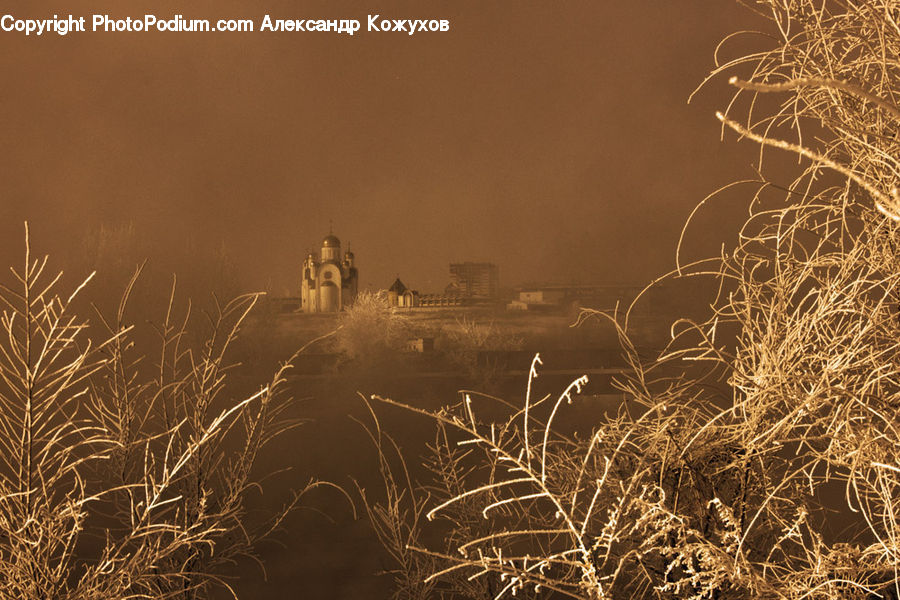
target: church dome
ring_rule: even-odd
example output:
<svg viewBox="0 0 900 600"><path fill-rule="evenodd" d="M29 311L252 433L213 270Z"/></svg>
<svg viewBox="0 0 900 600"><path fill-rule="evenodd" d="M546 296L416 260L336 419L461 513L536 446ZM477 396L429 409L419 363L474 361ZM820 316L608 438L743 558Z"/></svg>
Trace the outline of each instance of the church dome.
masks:
<svg viewBox="0 0 900 600"><path fill-rule="evenodd" d="M322 248L340 248L340 241L337 237L332 234L330 234L324 238L322 244Z"/></svg>

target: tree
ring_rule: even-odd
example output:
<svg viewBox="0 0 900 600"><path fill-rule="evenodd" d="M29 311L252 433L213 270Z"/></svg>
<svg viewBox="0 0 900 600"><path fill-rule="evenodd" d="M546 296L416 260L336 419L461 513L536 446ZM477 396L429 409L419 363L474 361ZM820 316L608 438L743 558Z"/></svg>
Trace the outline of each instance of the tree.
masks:
<svg viewBox="0 0 900 600"><path fill-rule="evenodd" d="M340 313L339 328L335 334L335 349L343 356L344 360L364 368L371 368L384 365L396 360L407 339L409 326L407 318L400 314L393 312L384 293L375 293L364 291L359 293L353 304Z"/></svg>

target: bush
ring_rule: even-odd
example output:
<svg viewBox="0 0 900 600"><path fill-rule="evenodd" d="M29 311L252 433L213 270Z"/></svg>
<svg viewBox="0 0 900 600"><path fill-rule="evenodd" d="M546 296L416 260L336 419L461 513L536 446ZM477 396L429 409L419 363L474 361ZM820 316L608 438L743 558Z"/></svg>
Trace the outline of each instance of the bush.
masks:
<svg viewBox="0 0 900 600"><path fill-rule="evenodd" d="M355 301L340 314L339 327L335 334L335 350L343 355L343 361L365 368L371 368L396 360L399 354L404 348L408 335L407 318L391 310L384 292L375 293L364 291L359 293Z"/></svg>
<svg viewBox="0 0 900 600"><path fill-rule="evenodd" d="M252 557L255 544L270 535L303 493L297 494L280 512L260 521L248 517L247 496L258 484L252 469L262 446L297 423L284 417L286 364L254 395L234 398L229 383L228 348L257 297L243 295L208 315L209 333L200 345L191 344L187 334L189 311L177 314L174 285L165 319L155 327L159 344L156 353L141 353L132 341L135 329L129 322L125 305L139 275L134 276L114 318L92 325L76 313L73 303L88 281L69 294L58 291L60 277L48 275L47 258L33 258L26 230L25 267L13 271L13 285L0 287L2 310L0 345L0 598L201 598L217 587L229 588L230 568L240 557Z"/></svg>
<svg viewBox="0 0 900 600"><path fill-rule="evenodd" d="M754 6L769 13L773 46L726 63L714 73L742 71L747 79L731 78L739 92L721 121L747 139L805 157L807 168L786 187L764 179L744 184L757 186L748 218L733 249L714 260L679 266L677 276L717 276L722 290L706 322L675 322L670 347L650 361L638 356L623 326L618 330L629 369L617 382L626 399L616 414L567 428L559 423L583 378L556 397L532 398L532 381L539 371L536 358L524 402L506 405L507 416L484 418L487 401L467 396L462 404L432 412L401 405L436 422L442 442L432 447L432 477L422 486L409 485L408 503L426 509L392 513L411 522L419 558L432 570L426 581L455 597L500 597L509 594L537 595L545 591L576 598L897 598L900 594L900 338L897 224L900 220L900 146L900 15L896 2L760 1ZM420 515L436 521L447 534L429 534ZM783 94L783 101L771 103L768 94Z"/></svg>
<svg viewBox="0 0 900 600"><path fill-rule="evenodd" d="M484 360L479 356L482 352L497 351L511 351L521 349L525 341L519 336L504 332L492 322L480 323L473 319L465 316L456 319L454 325L443 329L440 341L441 351L455 367L461 368L469 381L475 385L487 390L498 385L501 375L509 368L505 360Z"/></svg>

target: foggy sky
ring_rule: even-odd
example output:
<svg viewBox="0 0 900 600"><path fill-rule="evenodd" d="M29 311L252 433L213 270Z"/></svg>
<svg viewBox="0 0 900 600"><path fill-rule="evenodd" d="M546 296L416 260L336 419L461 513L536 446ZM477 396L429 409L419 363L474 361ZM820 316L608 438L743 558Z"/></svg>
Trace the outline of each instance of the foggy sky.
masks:
<svg viewBox="0 0 900 600"><path fill-rule="evenodd" d="M122 3L76 1L5 5L1 12L24 18L108 13L115 17L183 14L187 18L321 18L357 18L364 27L355 37L325 33L182 34L132 33L32 37L0 32L0 106L4 120L0 180L0 254L6 264L20 261L23 219L30 221L38 250L65 255L96 227L132 224L150 258L167 257L176 265L196 259L196 246L224 247L248 287L296 294L301 259L334 225L334 233L356 253L363 288L387 287L396 275L423 292L440 290L447 282L447 263L460 260L490 260L500 265L503 286L526 281L641 282L672 267L677 233L692 207L715 188L749 174L754 148L732 141L721 143L714 111L725 107L730 92L724 78L714 82L688 106L687 96L712 68L716 42L732 31L759 26L754 15L732 2L705 0L565 1L430 0L367 2L146 2ZM443 18L451 21L449 33L366 33L364 20L370 12L389 18ZM697 223L697 247L716 249L720 227L744 206L721 203Z"/></svg>

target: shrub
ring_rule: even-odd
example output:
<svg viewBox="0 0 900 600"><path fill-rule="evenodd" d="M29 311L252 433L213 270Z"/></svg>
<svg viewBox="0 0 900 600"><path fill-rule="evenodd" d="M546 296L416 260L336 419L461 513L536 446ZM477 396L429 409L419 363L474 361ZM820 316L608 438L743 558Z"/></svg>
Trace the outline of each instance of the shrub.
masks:
<svg viewBox="0 0 900 600"><path fill-rule="evenodd" d="M229 588L230 566L241 556L252 556L255 543L270 535L304 492L298 494L278 513L260 521L248 517L247 495L258 486L253 467L261 448L271 439L298 423L284 417L286 363L262 389L247 397L233 397L229 384L228 348L257 297L244 295L208 314L209 334L200 345L191 344L187 332L189 310L180 315L175 307L175 283L165 319L155 327L160 345L155 355L137 350L125 307L139 272L131 281L115 316L94 326L76 313L73 303L88 281L69 294L58 291L60 277L49 275L47 258L33 258L26 229L25 267L13 271L13 285L1 285L0 350L0 598L201 598L217 587Z"/></svg>
<svg viewBox="0 0 900 600"><path fill-rule="evenodd" d="M489 389L497 385L501 376L508 367L505 360L480 357L480 353L494 351L510 351L522 349L524 342L521 336L504 332L492 322L479 322L466 316L456 319L453 325L444 328L440 342L441 351L455 367L461 368L469 381L483 389Z"/></svg>
<svg viewBox="0 0 900 600"><path fill-rule="evenodd" d="M340 314L339 327L335 334L335 349L343 356L345 361L367 368L373 367L397 358L397 354L402 351L407 339L408 327L407 320L404 316L394 312L389 305L386 296L383 292L375 293L364 291L359 293L355 301Z"/></svg>
<svg viewBox="0 0 900 600"><path fill-rule="evenodd" d="M760 177L749 215L732 250L713 260L678 266L677 276L716 276L722 289L706 322L675 322L669 348L650 360L638 356L627 336L628 313L617 323L629 370L616 382L626 399L615 416L598 417L586 430L560 426L561 416L585 380L577 380L559 396L532 398L533 367L524 402L507 405L507 416L485 418L485 402L467 395L462 403L436 412L384 400L435 421L448 443L432 449L433 477L417 490L428 501L426 516L440 522L448 535L418 534L419 556L435 565L426 581L456 596L480 597L549 592L576 598L895 598L900 596L900 389L897 224L900 220L900 140L900 13L895 1L879 0L864 2L762 0L753 5L770 17L772 46L723 64L715 73L742 71L747 79L730 79L739 92L720 121L727 127L764 146L790 151L808 161L801 175L786 187ZM460 582L484 582L477 593ZM784 96L780 103L767 100L772 93Z"/></svg>

